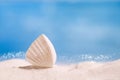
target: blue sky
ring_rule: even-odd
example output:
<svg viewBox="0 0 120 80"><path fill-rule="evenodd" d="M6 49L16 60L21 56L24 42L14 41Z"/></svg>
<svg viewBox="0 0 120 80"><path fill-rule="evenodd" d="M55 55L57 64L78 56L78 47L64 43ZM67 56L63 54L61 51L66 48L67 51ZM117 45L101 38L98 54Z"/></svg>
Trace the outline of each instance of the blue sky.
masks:
<svg viewBox="0 0 120 80"><path fill-rule="evenodd" d="M8 2L6 1L2 3L0 3L0 53L16 52L21 51L26 51L29 46L33 40L43 33L47 35L53 43L55 47L58 54L66 55L79 54L93 54L97 55L98 54L114 54L112 53L120 54L120 24L120 2L118 1L105 1L107 2L102 1L98 2L94 1L88 2L89 1L84 2L80 2L76 0L76 2L70 1L69 3L67 0L62 2L57 1L59 2L52 1L54 2L50 2L46 1L40 2L13 2L15 1Z"/></svg>

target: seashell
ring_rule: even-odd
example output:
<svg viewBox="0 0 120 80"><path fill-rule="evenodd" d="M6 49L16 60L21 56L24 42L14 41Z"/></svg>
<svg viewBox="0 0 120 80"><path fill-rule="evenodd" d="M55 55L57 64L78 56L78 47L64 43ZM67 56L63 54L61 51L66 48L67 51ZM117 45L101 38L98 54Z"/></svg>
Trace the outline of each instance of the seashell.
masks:
<svg viewBox="0 0 120 80"><path fill-rule="evenodd" d="M33 65L43 67L53 67L54 63L55 65L56 59L56 53L54 47L48 38L43 34L37 38L31 45L28 49L26 53L26 60L32 64Z"/></svg>

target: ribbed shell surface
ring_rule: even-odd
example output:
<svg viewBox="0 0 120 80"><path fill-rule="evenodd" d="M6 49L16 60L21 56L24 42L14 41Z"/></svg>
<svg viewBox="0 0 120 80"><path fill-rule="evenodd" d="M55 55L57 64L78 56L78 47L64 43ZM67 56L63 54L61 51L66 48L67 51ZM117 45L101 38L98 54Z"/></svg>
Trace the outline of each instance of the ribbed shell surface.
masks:
<svg viewBox="0 0 120 80"><path fill-rule="evenodd" d="M32 64L33 65L43 67L53 67L54 63L55 65L56 59L56 53L54 47L48 38L43 34L37 38L31 45L28 49L26 53L26 60Z"/></svg>

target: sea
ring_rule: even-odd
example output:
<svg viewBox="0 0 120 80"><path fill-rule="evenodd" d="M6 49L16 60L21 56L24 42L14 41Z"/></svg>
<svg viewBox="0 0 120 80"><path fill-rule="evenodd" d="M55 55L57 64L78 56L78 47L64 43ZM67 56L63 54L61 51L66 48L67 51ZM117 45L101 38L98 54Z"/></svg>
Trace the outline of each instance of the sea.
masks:
<svg viewBox="0 0 120 80"><path fill-rule="evenodd" d="M26 52L29 47L31 44L39 35L44 34L50 39L54 46L57 54L57 63L76 63L84 61L93 61L102 62L111 61L115 60L120 59L120 1L114 0L109 0L111 1L105 0L100 0L96 1L96 0L89 1L85 0L85 1L72 0L68 1L68 0L57 1L53 0L52 2L45 0L47 1L36 1L32 0L29 2L30 1L26 1L18 0L20 1L8 0L10 1L4 0L6 1L0 1L0 61L1 61L18 58L21 59L25 59Z"/></svg>

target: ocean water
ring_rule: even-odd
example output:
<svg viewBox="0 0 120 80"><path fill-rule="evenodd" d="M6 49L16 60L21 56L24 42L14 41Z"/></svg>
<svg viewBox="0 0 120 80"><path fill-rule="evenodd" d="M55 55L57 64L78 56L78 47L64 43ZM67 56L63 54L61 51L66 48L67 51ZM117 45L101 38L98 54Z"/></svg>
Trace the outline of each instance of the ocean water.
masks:
<svg viewBox="0 0 120 80"><path fill-rule="evenodd" d="M66 64L77 63L87 61L103 62L106 62L115 60L119 59L119 56L116 54L107 55L103 54L97 55L82 54L80 55L74 55L70 56L64 55L57 55L57 59L56 63L59 64ZM25 59L25 57L26 53L21 51L19 52L11 52L0 55L0 61L3 61L13 59Z"/></svg>
<svg viewBox="0 0 120 80"><path fill-rule="evenodd" d="M25 58L25 53L32 42L41 34L45 34L51 41L54 45L58 56L57 62L59 63L63 62L64 63L71 63L83 61L108 61L120 59L120 2L118 1L93 1L95 0L88 2L71 2L67 1L59 2L27 2L14 2L14 0L9 2L5 1L1 2L0 5L0 61L16 58L26 59Z"/></svg>

